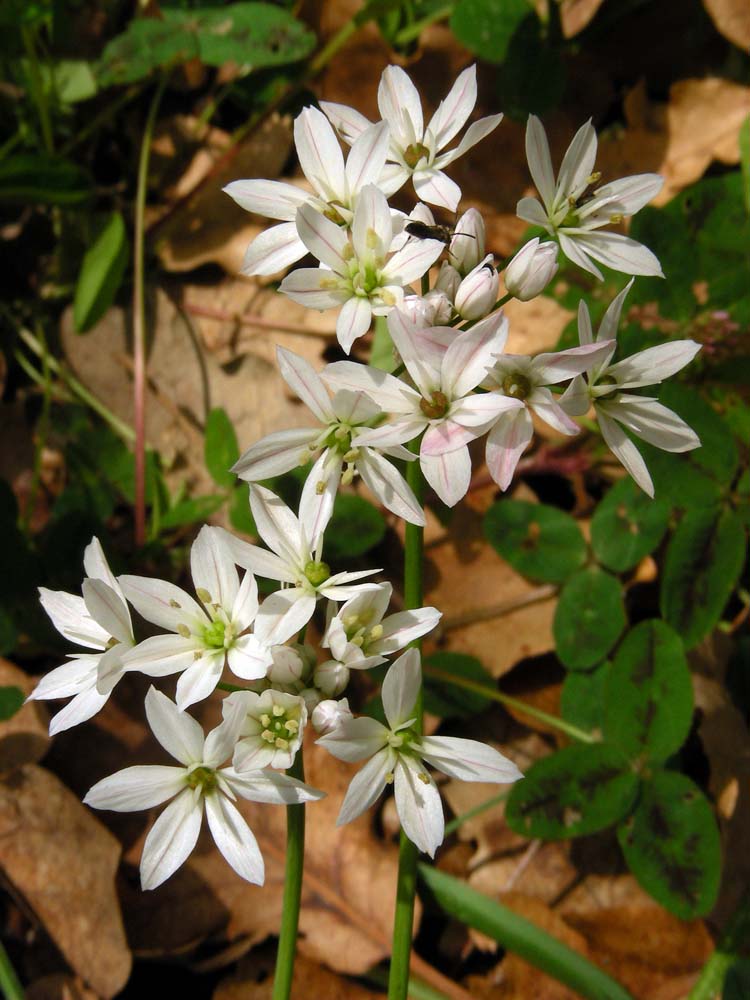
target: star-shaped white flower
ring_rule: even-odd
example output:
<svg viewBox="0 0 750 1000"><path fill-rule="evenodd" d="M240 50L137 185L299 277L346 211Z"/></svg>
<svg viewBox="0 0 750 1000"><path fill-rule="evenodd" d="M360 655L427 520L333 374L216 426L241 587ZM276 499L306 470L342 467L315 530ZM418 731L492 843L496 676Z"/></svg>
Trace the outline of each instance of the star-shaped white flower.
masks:
<svg viewBox="0 0 750 1000"><path fill-rule="evenodd" d="M700 350L701 345L691 340L676 340L647 349L610 365L616 346L616 333L624 300L632 284L632 280L611 303L602 319L595 342L609 341L609 349L588 367L586 376L577 376L560 399L560 404L570 415L583 415L593 405L604 440L641 488L650 496L654 495L653 482L640 452L622 428L626 428L655 447L672 452L685 452L700 446L700 440L693 430L676 414L653 397L643 396L626 391L660 383L686 366ZM595 341L587 305L581 300L578 316L579 339L585 346Z"/></svg>
<svg viewBox="0 0 750 1000"><path fill-rule="evenodd" d="M569 435L578 434L580 427L568 415L547 386L574 378L611 349L607 341L553 353L544 353L534 357L504 354L498 357L483 384L487 388L521 401L522 407L509 413L501 414L487 438L486 461L492 478L505 491L509 486L521 455L533 437L532 411L546 423L562 434Z"/></svg>
<svg viewBox="0 0 750 1000"><path fill-rule="evenodd" d="M335 605L329 605L329 620L321 645L330 649L334 658L352 669L365 669L383 662L390 655L431 631L438 624L441 614L434 606L399 612L386 616L391 599L393 589L390 583L364 585L361 592L337 610Z"/></svg>
<svg viewBox="0 0 750 1000"><path fill-rule="evenodd" d="M290 387L309 408L323 427L287 430L270 434L245 452L231 470L247 482L257 482L285 473L309 460L316 452L320 452L320 460L316 466L316 489L322 494L329 483L335 492L341 482L349 484L357 473L383 505L401 518L420 525L424 525L424 513L402 475L384 456L410 461L416 458L402 446L385 447L381 449L353 446L352 440L360 430L371 428L384 417L382 409L362 392L338 391L332 399L316 370L303 358L279 346L277 355L280 373Z"/></svg>
<svg viewBox="0 0 750 1000"><path fill-rule="evenodd" d="M237 796L252 801L275 804L297 804L321 798L324 794L295 779L273 771L252 770L242 773L231 767L219 767L233 753L244 719L242 705L235 705L221 724L205 737L202 728L192 717L181 711L164 695L151 687L145 701L146 715L156 739L181 766L149 765L129 767L100 781L91 788L83 801L94 808L125 812L147 809L172 800L154 824L145 840L140 867L142 889L153 889L160 885L184 863L196 844L205 810L213 839L230 866L243 878L252 883L262 885L264 881L264 861L255 837L235 805Z"/></svg>
<svg viewBox="0 0 750 1000"><path fill-rule="evenodd" d="M517 215L531 224L541 226L551 235L558 237L562 251L574 263L601 279L602 275L593 261L598 261L608 267L632 275L663 276L661 265L653 253L637 241L618 233L602 231L602 227L618 223L625 217L632 216L657 195L664 179L656 174L641 174L611 182L594 189L592 198L584 198L586 190L598 182L600 174L594 173L597 144L596 132L590 121L577 131L563 159L559 174L555 177L546 135L540 120L531 114L528 121L526 135L526 153L531 174L542 201L528 197L521 199L517 206Z"/></svg>
<svg viewBox="0 0 750 1000"><path fill-rule="evenodd" d="M238 771L258 770L268 767L284 770L291 766L301 745L308 714L304 700L299 696L269 688L263 692L243 691L231 693L222 703L222 713L226 719L236 710L236 704L240 705L243 720L232 762Z"/></svg>
<svg viewBox="0 0 750 1000"><path fill-rule="evenodd" d="M481 119L470 126L457 146L450 150L445 148L462 129L474 108L477 98L476 67L472 65L461 73L425 128L420 95L407 74L399 66L389 66L383 71L378 92L378 103L381 117L389 125L391 138L387 165L378 182L386 194L394 194L411 176L417 196L423 201L455 211L461 198L461 188L442 171L451 163L470 149L498 126L503 116L498 114ZM344 140L352 144L370 127L370 123L363 115L344 105L322 101L321 106Z"/></svg>
<svg viewBox="0 0 750 1000"><path fill-rule="evenodd" d="M477 741L450 737L420 736L414 729L416 704L421 682L420 656L417 650L410 649L391 665L383 684L382 697L387 726L370 717L350 719L343 713L333 728L316 741L339 759L355 762L370 758L351 782L340 811L337 826L349 822L373 805L388 784L394 783L396 807L404 832L419 849L433 856L444 837L444 817L438 789L425 767L425 761L449 776L463 780L503 783L513 782L523 776L516 765L492 748Z"/></svg>
<svg viewBox="0 0 750 1000"><path fill-rule="evenodd" d="M507 337L507 321L500 312L490 316L463 333L447 327L416 328L401 311L393 311L387 320L390 334L415 387L388 374L370 367L345 361L328 365L321 376L334 388L365 391L393 416L383 427L359 433L353 444L380 447L406 443L424 432L420 447L420 463L426 480L445 504L452 507L467 493L472 467L467 443L484 434L501 413L523 407L522 401L494 393L473 393L503 348Z"/></svg>
<svg viewBox="0 0 750 1000"><path fill-rule="evenodd" d="M126 667L153 677L182 672L177 684L177 705L183 709L206 697L216 688L226 664L237 677L249 680L263 677L272 660L269 647L250 631L258 611L257 583L251 573L246 573L240 585L236 567L222 529L204 525L191 548L191 573L200 604L181 588L167 581L137 576L122 576L120 581L129 601L146 620L168 630L170 634L151 637L138 644L127 656Z"/></svg>
<svg viewBox="0 0 750 1000"><path fill-rule="evenodd" d="M305 204L337 225L350 226L358 197L363 187L376 182L382 172L389 143L389 131L386 123L379 123L364 130L352 147L345 164L339 142L326 117L316 108L305 108L296 119L294 125L295 145L302 170L313 189L311 193L288 183L262 179L237 180L223 188L242 208L259 215L283 221L261 233L249 246L241 270L245 275L268 275L284 269L304 256L308 249L297 232L296 219L297 210Z"/></svg>
<svg viewBox="0 0 750 1000"><path fill-rule="evenodd" d="M88 654L72 654L69 661L54 669L44 676L29 696L29 700L73 698L50 722L50 736L90 719L101 709L124 672L123 655L135 644L129 610L120 586L110 569L99 541L95 536L84 551L84 567L86 574L82 587L82 597L45 588L39 589L41 603L58 631L66 638L80 646L96 651Z"/></svg>
<svg viewBox="0 0 750 1000"><path fill-rule="evenodd" d="M250 488L250 506L258 533L269 549L264 549L223 532L236 563L261 577L282 582L282 588L264 599L255 624L255 634L267 647L284 643L307 624L313 614L317 600L322 597L343 601L355 596L363 586L354 582L375 573L379 569L331 574L329 566L322 560L324 533L333 510L333 493L327 486L322 501L315 488L315 479L312 472L303 489L298 518L282 500L267 488L254 484Z"/></svg>
<svg viewBox="0 0 750 1000"><path fill-rule="evenodd" d="M404 299L404 287L423 276L443 251L443 244L437 240L411 241L394 253L390 253L393 236L393 225L386 197L378 187L369 183L362 190L355 209L351 232L340 227L308 205L299 207L296 218L297 230L305 246L322 263L320 268L297 268L281 282L280 291L305 306L320 310L341 307L336 326L338 340L345 352L349 354L353 342L369 330L373 315L386 315Z"/></svg>

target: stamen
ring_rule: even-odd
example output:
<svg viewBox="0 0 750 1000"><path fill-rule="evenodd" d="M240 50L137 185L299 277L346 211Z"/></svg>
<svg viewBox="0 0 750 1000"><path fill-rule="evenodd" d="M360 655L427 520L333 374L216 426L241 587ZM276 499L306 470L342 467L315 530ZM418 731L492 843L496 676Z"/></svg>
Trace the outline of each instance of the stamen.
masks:
<svg viewBox="0 0 750 1000"><path fill-rule="evenodd" d="M420 772L416 775L420 781L425 784L430 784L430 780L428 775L424 772Z"/></svg>
<svg viewBox="0 0 750 1000"><path fill-rule="evenodd" d="M274 743L275 739L275 734L267 729L262 732L261 736L263 740L270 743Z"/></svg>
<svg viewBox="0 0 750 1000"><path fill-rule="evenodd" d="M272 709L272 713L277 718L285 714L285 709L281 705L275 704Z"/></svg>
<svg viewBox="0 0 750 1000"><path fill-rule="evenodd" d="M275 746L279 749L283 750L287 750L289 746L289 741L278 736L275 740Z"/></svg>
<svg viewBox="0 0 750 1000"><path fill-rule="evenodd" d="M270 724L271 720L269 715L265 712L260 718L261 725L267 728Z"/></svg>
<svg viewBox="0 0 750 1000"><path fill-rule="evenodd" d="M204 588L197 588L196 593L198 597L204 604L208 604L212 603L212 598L210 593Z"/></svg>
<svg viewBox="0 0 750 1000"><path fill-rule="evenodd" d="M191 634L188 626L181 622L177 627L178 634L185 638L189 638Z"/></svg>
<svg viewBox="0 0 750 1000"><path fill-rule="evenodd" d="M169 600L169 606L176 609L181 609L181 605L173 598Z"/></svg>

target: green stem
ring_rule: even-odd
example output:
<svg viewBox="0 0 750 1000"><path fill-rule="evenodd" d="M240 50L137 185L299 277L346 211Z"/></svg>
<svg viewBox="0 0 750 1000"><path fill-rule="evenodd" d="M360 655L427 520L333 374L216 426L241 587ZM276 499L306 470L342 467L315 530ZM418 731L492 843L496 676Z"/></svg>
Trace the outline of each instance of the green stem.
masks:
<svg viewBox="0 0 750 1000"><path fill-rule="evenodd" d="M0 991L7 1000L24 1000L24 991L12 965L5 949L0 941Z"/></svg>
<svg viewBox="0 0 750 1000"><path fill-rule="evenodd" d="M592 734L556 716L551 715L519 699L515 698L487 685L453 674L431 666L424 666L424 672L428 675L447 683L476 693L507 706L515 709L569 736L573 739L580 742L591 743L597 742L597 738Z"/></svg>
<svg viewBox="0 0 750 1000"><path fill-rule="evenodd" d="M92 117L61 148L60 155L66 156L97 130L137 96L141 93L141 87L136 85L127 89L97 114Z"/></svg>
<svg viewBox="0 0 750 1000"><path fill-rule="evenodd" d="M449 3L433 11L428 15L402 28L396 35L394 41L396 47L401 47L408 44L417 39L423 30L434 23L444 20L452 15L454 8L454 4Z"/></svg>
<svg viewBox="0 0 750 1000"><path fill-rule="evenodd" d="M50 154L54 152L54 141L44 85L39 69L39 61L32 29L26 25L22 25L21 32L24 47L29 63L29 75L32 98L38 114L43 143L46 151Z"/></svg>
<svg viewBox="0 0 750 1000"><path fill-rule="evenodd" d="M445 829L445 836L447 837L458 829L464 823L478 815L504 802L511 793L507 790L498 794L457 816L446 824Z"/></svg>
<svg viewBox="0 0 750 1000"><path fill-rule="evenodd" d="M142 136L137 179L137 188L135 206L133 298L133 386L135 441L135 545L142 548L146 540L145 503L146 450L145 433L146 378L145 369L145 355L146 325L144 283L144 249L145 239L144 222L148 175L152 137L158 109L169 75L163 73L152 98Z"/></svg>
<svg viewBox="0 0 750 1000"><path fill-rule="evenodd" d="M398 873L391 962L389 975L388 1000L406 1000L409 986L409 970L416 890L418 850L402 831L400 836ZM423 599L423 561L424 529L407 521L405 528L404 589L404 606L406 610L422 607ZM414 493L418 503L423 504L424 483L420 464L418 460L407 463L406 478ZM418 733L422 731L422 696L421 691L413 712L416 718L414 727ZM410 450L418 455L419 439L410 443ZM419 640L409 645L420 648Z"/></svg>
<svg viewBox="0 0 750 1000"><path fill-rule="evenodd" d="M136 437L132 428L118 417L67 370L64 365L60 364L53 356L48 354L47 360L50 370L63 379L67 386L81 401L87 405L106 421L125 441L132 443ZM38 358L44 358L44 348L37 338L28 330L20 329L19 336Z"/></svg>
<svg viewBox="0 0 750 1000"><path fill-rule="evenodd" d="M703 968L689 995L688 1000L713 1000L720 996L728 968L739 958L738 954L750 938L750 894L745 894L726 926L720 937L715 950Z"/></svg>
<svg viewBox="0 0 750 1000"><path fill-rule="evenodd" d="M272 1000L288 1000L291 994L300 910L304 857L305 819L305 804L287 806L287 829L286 862L281 924L277 954ZM301 746L293 763L286 773L304 782L303 754Z"/></svg>

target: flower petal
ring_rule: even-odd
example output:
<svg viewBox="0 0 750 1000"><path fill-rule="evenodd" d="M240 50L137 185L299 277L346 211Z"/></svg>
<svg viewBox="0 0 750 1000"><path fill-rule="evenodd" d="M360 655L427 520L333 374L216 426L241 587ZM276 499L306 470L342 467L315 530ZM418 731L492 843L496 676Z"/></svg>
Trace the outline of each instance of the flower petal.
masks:
<svg viewBox="0 0 750 1000"><path fill-rule="evenodd" d="M204 743L203 729L197 721L182 711L165 695L152 686L147 693L145 700L145 707L147 719L155 737L167 752L185 766L189 766L202 760Z"/></svg>
<svg viewBox="0 0 750 1000"><path fill-rule="evenodd" d="M331 276L331 272L322 268L298 268L284 278L279 287L279 291L307 308L316 309L320 311L328 309L338 308L350 298L351 292L347 289L334 287L330 288L324 287L327 283L336 281Z"/></svg>
<svg viewBox="0 0 750 1000"><path fill-rule="evenodd" d="M467 493L471 477L471 460L468 447L464 447L439 456L420 456L420 464L426 480L441 500L449 507L455 506Z"/></svg>
<svg viewBox="0 0 750 1000"><path fill-rule="evenodd" d="M384 280L397 285L406 286L419 279L428 272L433 263L439 258L444 249L444 244L440 240L425 239L423 240L410 240L404 247L393 254L382 270Z"/></svg>
<svg viewBox="0 0 750 1000"><path fill-rule="evenodd" d="M156 888L174 873L185 861L195 846L200 830L203 810L201 800L196 800L192 789L186 788L164 811L158 818L145 840L140 866L141 878L141 885L144 890Z"/></svg>
<svg viewBox="0 0 750 1000"><path fill-rule="evenodd" d="M661 266L656 256L646 247L634 240L621 234L601 231L569 231L567 235L580 251L614 270L631 275L653 276L664 277ZM564 234L560 233L561 245L566 255L570 256L568 250L561 240Z"/></svg>
<svg viewBox="0 0 750 1000"><path fill-rule="evenodd" d="M239 581L236 566L228 549L224 543L222 533L212 526L204 525L199 532L191 548L191 571L196 591L205 590L210 596L208 603L218 605L226 612L230 613L239 589Z"/></svg>
<svg viewBox="0 0 750 1000"><path fill-rule="evenodd" d="M320 374L324 381L336 390L345 389L356 392L361 391L365 393L386 411L393 413L412 413L419 408L420 395L398 379L381 370L353 362L341 361L327 365Z"/></svg>
<svg viewBox="0 0 750 1000"><path fill-rule="evenodd" d="M406 144L413 141L412 134L421 139L424 129L420 95L407 74L399 66L389 65L382 73L378 91L378 105L381 116L389 125L394 138L400 145L402 139L406 139ZM407 117L408 123L404 122Z"/></svg>
<svg viewBox="0 0 750 1000"><path fill-rule="evenodd" d="M317 742L337 758L349 762L356 762L374 756L387 744L388 732L380 722L368 716L362 716L357 718L346 718L330 733L320 737Z"/></svg>
<svg viewBox="0 0 750 1000"><path fill-rule="evenodd" d="M625 216L632 216L657 196L664 183L664 177L658 174L647 173L632 176L611 182L596 189L594 202L598 203L602 200L607 200L609 211L614 211Z"/></svg>
<svg viewBox="0 0 750 1000"><path fill-rule="evenodd" d="M529 115L525 136L525 146L527 159L532 179L546 207L550 207L554 201L556 184L547 137L540 119L533 115ZM520 211L521 201L516 212L523 218Z"/></svg>
<svg viewBox="0 0 750 1000"><path fill-rule="evenodd" d="M308 446L316 440L320 431L314 428L310 429L301 428L281 431L270 434L244 452L240 458L231 469L239 478L249 482L257 482L277 476L296 468L303 464L302 458L309 460L311 456Z"/></svg>
<svg viewBox="0 0 750 1000"><path fill-rule="evenodd" d="M372 319L372 307L369 298L361 296L352 296L345 302L337 319L336 328L337 339L345 353L349 354L354 341L368 332Z"/></svg>
<svg viewBox="0 0 750 1000"><path fill-rule="evenodd" d="M610 340L597 340L597 342L584 344L578 347L560 351L538 354L532 362L533 381L538 385L546 385L559 383L591 369L591 367L612 352L614 345Z"/></svg>
<svg viewBox="0 0 750 1000"><path fill-rule="evenodd" d="M609 416L618 421L639 437L662 450L680 453L700 447L700 440L697 435L682 418L656 400L623 394L611 402L603 401L596 407L599 414L602 410Z"/></svg>
<svg viewBox="0 0 750 1000"><path fill-rule="evenodd" d="M387 122L382 122L368 126L354 142L347 158L345 171L349 194L351 199L368 184L376 184L384 167L390 140L390 131Z"/></svg>
<svg viewBox="0 0 750 1000"><path fill-rule="evenodd" d="M441 381L443 389L453 398L465 395L482 381L495 360L495 356L503 351L507 339L508 323L502 313L495 313L458 335L446 351L441 368Z"/></svg>
<svg viewBox="0 0 750 1000"><path fill-rule="evenodd" d="M449 211L453 212L457 210L462 194L460 187L450 178L440 170L429 168L415 171L412 176L415 191L420 199L425 202L442 207Z"/></svg>
<svg viewBox="0 0 750 1000"><path fill-rule="evenodd" d="M104 649L110 637L108 632L93 619L87 609L83 598L60 591L53 591L40 586L39 591L41 604L57 630L66 638L80 645L96 649Z"/></svg>
<svg viewBox="0 0 750 1000"><path fill-rule="evenodd" d="M436 148L441 149L457 135L469 117L476 103L477 97L476 66L472 64L459 75L445 99L441 101L428 125L428 129L435 138Z"/></svg>
<svg viewBox="0 0 750 1000"><path fill-rule="evenodd" d="M159 805L175 796L186 787L186 771L183 767L148 765L129 767L99 781L91 788L83 800L84 804L95 808L121 812L137 811Z"/></svg>
<svg viewBox="0 0 750 1000"><path fill-rule="evenodd" d="M106 583L99 579L92 579L88 578L83 581L82 590L84 600L87 609L92 618L112 637L129 646L133 643L133 633L130 615L125 601Z"/></svg>
<svg viewBox="0 0 750 1000"><path fill-rule="evenodd" d="M288 183L263 179L245 179L231 182L223 188L224 193L228 194L237 204L245 210L264 217L293 223L298 208L310 200L309 192Z"/></svg>
<svg viewBox="0 0 750 1000"><path fill-rule="evenodd" d="M260 233L249 245L245 253L239 273L248 276L267 276L282 271L305 256L307 249L299 236L295 222L285 222L267 229Z"/></svg>
<svg viewBox="0 0 750 1000"><path fill-rule="evenodd" d="M363 481L368 488L383 505L399 517L413 524L425 525L424 513L411 488L397 469L373 448L362 447L356 462L357 469Z"/></svg>
<svg viewBox="0 0 750 1000"><path fill-rule="evenodd" d="M316 601L316 596L294 587L273 593L264 599L256 619L255 628L256 638L265 646L281 645L297 633L308 623L314 612Z"/></svg>
<svg viewBox="0 0 750 1000"><path fill-rule="evenodd" d="M87 721L99 712L109 697L109 693L101 694L95 686L90 689L80 692L62 709L50 720L49 735L53 736L74 726Z"/></svg>
<svg viewBox="0 0 750 1000"><path fill-rule="evenodd" d="M503 113L485 117L471 124L462 138L458 146L436 158L435 165L441 168L450 164L467 152L493 131L501 122L503 118Z"/></svg>
<svg viewBox="0 0 750 1000"><path fill-rule="evenodd" d="M306 177L326 200L344 202L347 194L344 161L338 140L326 116L315 107L306 107L294 121L294 137L296 150L300 165ZM300 232L301 238L305 241L304 235Z"/></svg>
<svg viewBox="0 0 750 1000"><path fill-rule="evenodd" d="M344 254L349 243L347 231L341 228L310 205L304 205L298 211L296 219L297 230L302 241L312 254L334 272L346 275L348 271Z"/></svg>
<svg viewBox="0 0 750 1000"><path fill-rule="evenodd" d="M691 340L678 340L658 345L635 354L608 368L606 373L617 380L618 385L622 388L632 388L656 384L665 380L689 364L700 350L702 345Z"/></svg>
<svg viewBox="0 0 750 1000"><path fill-rule="evenodd" d="M578 198L588 186L588 179L592 174L595 164L597 148L597 138L595 130L590 120L577 130L564 156L557 179L557 197L562 199L570 197Z"/></svg>
<svg viewBox="0 0 750 1000"><path fill-rule="evenodd" d="M383 682L381 695L385 714L391 729L395 730L413 716L422 681L422 675L419 650L409 649L398 658L389 669Z"/></svg>
<svg viewBox="0 0 750 1000"><path fill-rule="evenodd" d="M265 487L254 484L250 490L250 507L260 536L269 548L292 567L308 561L309 555L305 548L305 540L298 519L282 499Z"/></svg>
<svg viewBox="0 0 750 1000"><path fill-rule="evenodd" d="M196 637L185 637L175 634L151 636L123 654L123 666L128 671L139 672L151 677L159 677L168 676L186 669L192 664L198 644Z"/></svg>
<svg viewBox="0 0 750 1000"><path fill-rule="evenodd" d="M395 796L396 806L402 828L407 837L422 851L433 857L438 846L442 843L444 836L444 816L439 793L431 776L425 772L420 762L410 757L399 756L394 772Z"/></svg>
<svg viewBox="0 0 750 1000"><path fill-rule="evenodd" d="M217 847L225 859L238 875L250 883L260 885L264 884L265 874L263 858L255 837L236 807L222 793L215 793L206 797L205 805L208 824Z"/></svg>
<svg viewBox="0 0 750 1000"><path fill-rule="evenodd" d="M409 643L431 631L435 628L441 617L441 613L435 607L425 607L396 613L385 618L382 623L382 635L380 639L369 645L368 651L372 653L389 654L403 648Z"/></svg>
<svg viewBox="0 0 750 1000"><path fill-rule="evenodd" d="M280 373L291 389L305 404L322 424L328 424L334 416L330 398L327 390L319 374L306 359L278 345L277 350L277 359Z"/></svg>
<svg viewBox="0 0 750 1000"><path fill-rule="evenodd" d="M381 795L392 772L395 756L389 748L384 748L373 756L353 778L345 796L336 823L338 827L354 820L373 805Z"/></svg>
<svg viewBox="0 0 750 1000"><path fill-rule="evenodd" d="M636 482L650 497L654 497L654 489L652 480L644 460L634 443L630 440L622 429L600 406L596 405L596 413L602 435L607 445L627 470Z"/></svg>
<svg viewBox="0 0 750 1000"><path fill-rule="evenodd" d="M244 774L233 768L225 768L220 772L221 776L235 793L246 800L270 804L298 804L309 801L315 801L325 797L324 793L292 777L272 771L250 771Z"/></svg>
<svg viewBox="0 0 750 1000"><path fill-rule="evenodd" d="M199 624L206 624L208 620L204 611L190 595L180 588L169 582L153 578L126 575L119 578L124 593L128 601L145 620L174 632L182 624L193 622Z"/></svg>
<svg viewBox="0 0 750 1000"><path fill-rule="evenodd" d="M181 674L176 687L176 701L179 709L184 710L212 694L221 678L223 671L225 659L224 650L213 652L206 652L203 656L196 660Z"/></svg>
<svg viewBox="0 0 750 1000"><path fill-rule="evenodd" d="M516 208L516 215L523 220L533 225L541 227L548 231L551 229L547 214L543 206L538 199L530 197L524 197L518 201Z"/></svg>
<svg viewBox="0 0 750 1000"><path fill-rule="evenodd" d="M502 490L507 490L511 483L520 457L532 439L533 433L533 424L527 408L522 409L503 415L494 426L487 439L486 450L486 463L491 476Z"/></svg>
<svg viewBox="0 0 750 1000"><path fill-rule="evenodd" d="M348 106L333 102L320 102L320 107L347 144L352 145L356 139L372 124L363 114Z"/></svg>
<svg viewBox="0 0 750 1000"><path fill-rule="evenodd" d="M520 779L523 775L515 764L492 747L478 741L459 738L434 736L421 739L420 755L437 769L450 776L463 780L502 783L508 783Z"/></svg>

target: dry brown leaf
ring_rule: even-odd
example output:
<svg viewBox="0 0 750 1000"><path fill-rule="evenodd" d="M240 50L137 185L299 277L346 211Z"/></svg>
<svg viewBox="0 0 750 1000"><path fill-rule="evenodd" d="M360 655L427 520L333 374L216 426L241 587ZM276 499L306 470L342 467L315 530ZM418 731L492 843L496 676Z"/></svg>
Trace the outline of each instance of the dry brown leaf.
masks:
<svg viewBox="0 0 750 1000"><path fill-rule="evenodd" d="M595 15L604 0L563 0L560 4L560 15L563 33L566 38L573 37L585 28Z"/></svg>
<svg viewBox="0 0 750 1000"><path fill-rule="evenodd" d="M81 980L61 973L44 976L36 980L25 989L25 1000L97 1000L97 994L85 986Z"/></svg>
<svg viewBox="0 0 750 1000"><path fill-rule="evenodd" d="M126 942L114 881L120 854L120 844L55 776L31 763L0 779L0 868L15 888L26 900L73 969L102 997L109 998L118 993L128 979L131 966L131 955Z"/></svg>
<svg viewBox="0 0 750 1000"><path fill-rule="evenodd" d="M703 0L706 9L714 23L718 31L738 47L746 51L750 48L750 4L745 0Z"/></svg>
<svg viewBox="0 0 750 1000"><path fill-rule="evenodd" d="M49 718L47 711L38 701L26 702L17 713L8 720L0 722L0 772L11 770L23 764L37 762L45 755L49 744L48 728ZM0 686L12 686L20 688L26 696L33 690L35 683L30 677L7 660L0 658Z"/></svg>
<svg viewBox="0 0 750 1000"><path fill-rule="evenodd" d="M350 980L345 979L300 954L296 959L292 987L292 1000L382 1000L383 993L376 993ZM271 1000L273 988L273 956L252 954L243 959L235 975L222 981L213 994L213 1000Z"/></svg>
<svg viewBox="0 0 750 1000"><path fill-rule="evenodd" d="M519 892L550 905L573 884L578 876L577 868L570 862L569 845L562 843L548 843L532 842L531 847L497 859L482 865L472 872L468 880L472 888L496 899L501 893L512 891Z"/></svg>

